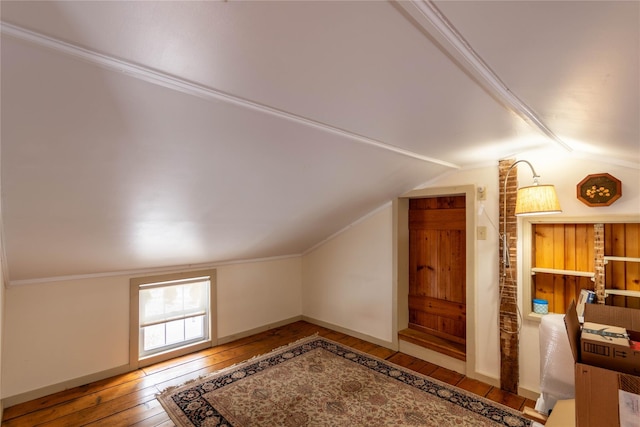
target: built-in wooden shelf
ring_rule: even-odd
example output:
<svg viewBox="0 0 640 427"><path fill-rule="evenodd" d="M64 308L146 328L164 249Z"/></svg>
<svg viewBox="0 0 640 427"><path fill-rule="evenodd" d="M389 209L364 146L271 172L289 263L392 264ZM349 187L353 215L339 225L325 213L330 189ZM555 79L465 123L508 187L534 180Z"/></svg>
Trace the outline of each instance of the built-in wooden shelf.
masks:
<svg viewBox="0 0 640 427"><path fill-rule="evenodd" d="M596 277L594 272L581 271L544 268L535 267L531 269L532 275L536 273L543 273L564 275L586 277L592 278Z"/></svg>
<svg viewBox="0 0 640 427"><path fill-rule="evenodd" d="M605 263L608 261L612 261L633 262L640 262L640 258L635 257L631 257L611 256L604 256Z"/></svg>
<svg viewBox="0 0 640 427"><path fill-rule="evenodd" d="M640 291L631 290L611 289L604 289L605 295L617 295L631 297L636 297L640 298Z"/></svg>

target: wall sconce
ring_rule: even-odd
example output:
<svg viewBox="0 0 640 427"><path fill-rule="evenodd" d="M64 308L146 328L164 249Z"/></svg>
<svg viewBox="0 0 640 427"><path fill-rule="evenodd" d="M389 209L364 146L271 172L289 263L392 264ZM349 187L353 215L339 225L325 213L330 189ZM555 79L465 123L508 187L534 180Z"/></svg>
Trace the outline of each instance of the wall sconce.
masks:
<svg viewBox="0 0 640 427"><path fill-rule="evenodd" d="M534 185L520 188L517 190L516 199L515 216L519 216L562 213L555 189L553 185L538 185L539 176L535 171L531 163L525 160L518 160L510 166L505 175L504 181L502 231L500 238L502 245L502 274L500 274L499 295L499 306L501 311L505 294L505 287L508 271L511 276L511 280L514 280L512 270L506 270L511 268L507 234L507 184L510 172L515 167L520 163L526 163L530 168L533 175ZM500 333L519 335L522 324L522 315L519 307L517 303L515 295L509 295L508 298L512 299L518 318L516 330L503 328L502 323L500 325Z"/></svg>
<svg viewBox="0 0 640 427"><path fill-rule="evenodd" d="M517 189L515 216L523 216L541 214L553 214L562 212L556 192L553 185L534 185Z"/></svg>
<svg viewBox="0 0 640 427"><path fill-rule="evenodd" d="M510 172L515 167L520 163L526 163L530 168L533 175L534 185L518 188L516 198L515 216L520 216L549 214L553 214L562 212L558 198L555 189L554 185L539 185L538 180L540 177L536 172L531 163L525 160L518 160L511 165L507 171L504 181L503 214L503 230L502 234L503 252L503 264L506 268L510 266L506 229L507 217L507 202L506 198L507 190L507 184Z"/></svg>
<svg viewBox="0 0 640 427"><path fill-rule="evenodd" d="M540 177L536 172L530 162L523 160L518 160L511 165L507 172L504 182L504 193L506 196L506 191L507 183L510 171L519 163L526 163L531 169L533 175L534 185L523 187L517 189L515 215L520 216L544 214L553 214L562 212L558 198L555 189L554 185L539 185L538 180ZM505 197L504 209L506 218L506 199Z"/></svg>

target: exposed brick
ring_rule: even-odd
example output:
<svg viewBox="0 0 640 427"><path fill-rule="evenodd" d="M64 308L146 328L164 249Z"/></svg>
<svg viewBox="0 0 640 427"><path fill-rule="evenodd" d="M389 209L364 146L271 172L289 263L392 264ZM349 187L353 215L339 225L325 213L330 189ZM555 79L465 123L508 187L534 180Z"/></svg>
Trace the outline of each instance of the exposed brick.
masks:
<svg viewBox="0 0 640 427"><path fill-rule="evenodd" d="M595 258L594 262L595 274L594 280L595 282L594 286L598 303L605 304L605 268L604 255L605 249L604 228L604 224L599 223L594 225L594 252Z"/></svg>
<svg viewBox="0 0 640 427"><path fill-rule="evenodd" d="M501 235L506 223L507 246L510 256L510 264L508 268L504 263L503 256L502 238L500 242L500 252L499 256L500 264L501 285L500 294L500 340L501 370L500 381L502 390L517 394L519 377L519 353L517 291L517 220L515 216L515 206L517 190L517 167L510 171L505 189L505 178L514 160L501 160L499 164L499 181L500 195L499 202L500 210L499 227ZM506 199L506 217L505 219L504 205Z"/></svg>

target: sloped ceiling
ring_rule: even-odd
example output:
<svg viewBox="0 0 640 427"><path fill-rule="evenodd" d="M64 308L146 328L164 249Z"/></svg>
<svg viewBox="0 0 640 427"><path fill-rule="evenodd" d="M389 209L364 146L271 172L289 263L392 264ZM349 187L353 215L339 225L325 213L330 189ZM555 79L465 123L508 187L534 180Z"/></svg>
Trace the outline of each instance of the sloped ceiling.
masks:
<svg viewBox="0 0 640 427"><path fill-rule="evenodd" d="M625 166L640 168L640 45L640 2L484 2L395 2L375 1L333 2L24 2L2 1L1 135L3 233L11 283L63 276L91 274L300 254L402 193L452 170L482 166L533 148L569 150L581 156L597 156Z"/></svg>

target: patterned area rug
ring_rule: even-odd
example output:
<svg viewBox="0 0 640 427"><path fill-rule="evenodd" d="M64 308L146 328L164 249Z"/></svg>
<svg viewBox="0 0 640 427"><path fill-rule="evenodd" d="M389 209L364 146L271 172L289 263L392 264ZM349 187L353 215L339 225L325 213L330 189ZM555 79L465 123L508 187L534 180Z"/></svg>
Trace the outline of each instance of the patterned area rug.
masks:
<svg viewBox="0 0 640 427"><path fill-rule="evenodd" d="M318 426L361 426L371 427L404 426L530 426L530 421L511 409L388 362L318 336L313 336L176 388L164 392L157 398L177 426L235 427L258 426L283 426L287 427Z"/></svg>

